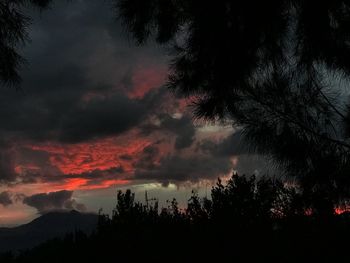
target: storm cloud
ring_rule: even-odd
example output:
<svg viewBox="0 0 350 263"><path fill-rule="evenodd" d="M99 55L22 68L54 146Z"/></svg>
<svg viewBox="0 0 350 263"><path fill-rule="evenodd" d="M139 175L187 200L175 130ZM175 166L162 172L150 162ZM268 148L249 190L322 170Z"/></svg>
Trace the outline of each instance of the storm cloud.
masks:
<svg viewBox="0 0 350 263"><path fill-rule="evenodd" d="M62 191L53 192L45 193L41 193L26 197L23 199L23 203L29 206L36 208L39 214L44 214L51 211L64 210L70 210L74 209L80 211L85 211L86 209L85 205L79 203L72 197L73 191L62 190Z"/></svg>
<svg viewBox="0 0 350 263"><path fill-rule="evenodd" d="M15 172L16 158L25 147L13 147L19 144L55 142L65 144L71 144L90 141L111 136L116 136L137 126L145 119L150 108L142 92L135 96L133 92L143 89L146 94L150 89L159 87L165 75L164 71L165 67L163 54L153 47L134 48L123 36L120 25L115 20L115 14L111 9L111 3L98 1L86 1L72 2L58 1L53 4L52 9L40 13L36 10L26 10L34 20L29 33L31 42L22 52L27 62L21 73L23 79L21 89L2 89L0 99L1 106L0 117L4 120L0 128L0 181L4 183L16 181L22 175L21 181L32 180L38 172L33 170L22 172L20 176Z"/></svg>
<svg viewBox="0 0 350 263"><path fill-rule="evenodd" d="M134 45L132 40L126 37L110 1L82 0L78 1L53 1L50 10L22 10L33 18L29 30L30 43L19 50L27 62L21 69L22 84L18 89L2 88L0 99L0 194L0 208L5 212L23 206L21 223L28 219L27 214L41 214L55 210L85 210L85 204L94 209L107 208L114 198L110 195L114 187L126 187L137 188L140 184L146 187L174 184L178 186L189 186L213 183L219 177L230 175L233 170L248 174L261 171L265 164L258 158L250 158L249 151L242 139L242 134L231 127L222 129L215 125L209 127L193 121L192 113L187 101L179 95L168 91L166 83L168 72L168 52L151 42L141 47ZM170 196L169 188L159 189ZM109 196L103 196L103 192L108 192Z"/></svg>
<svg viewBox="0 0 350 263"><path fill-rule="evenodd" d="M184 182L198 182L203 179L216 180L220 176L226 175L232 170L232 165L228 159L219 159L208 156L192 156L187 158L177 155L172 156L166 156L160 160L160 165L152 167L152 169L139 169L135 171L135 179L154 180L163 183L165 186L170 183L180 184Z"/></svg>
<svg viewBox="0 0 350 263"><path fill-rule="evenodd" d="M0 193L0 204L4 206L7 206L13 204L12 196L11 195L8 191L5 191Z"/></svg>
<svg viewBox="0 0 350 263"><path fill-rule="evenodd" d="M164 182L197 182L203 179L214 179L241 164L232 162L232 155L238 160L249 152L244 147L238 148L241 138L239 131L218 140L215 133L203 139L197 136L198 130L183 100L164 88L168 71L166 53L153 43L142 47L135 46L126 38L109 1L55 1L51 9L39 13L35 10L26 10L33 19L29 34L31 41L22 51L27 63L20 73L23 79L21 89L2 89L0 99L0 119L5 120L0 127L0 182L2 186L28 184L54 184L56 190L93 189L136 180L146 180ZM26 203L38 208L39 212L45 210L45 206L35 205L37 199L63 199L70 194L63 192L55 195L40 195L32 200L27 196ZM241 167L249 167L248 162L242 162ZM60 205L51 205L60 208L65 207L64 202Z"/></svg>

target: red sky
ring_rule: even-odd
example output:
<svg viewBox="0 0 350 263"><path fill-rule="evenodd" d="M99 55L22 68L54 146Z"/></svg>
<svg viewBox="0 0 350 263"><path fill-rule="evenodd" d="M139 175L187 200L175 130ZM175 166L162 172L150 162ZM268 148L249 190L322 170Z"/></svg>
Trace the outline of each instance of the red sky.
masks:
<svg viewBox="0 0 350 263"><path fill-rule="evenodd" d="M227 148L234 130L230 125L212 125L194 120L187 100L179 98L164 87L167 79L169 61L166 51L151 43L139 48L126 38L107 3L102 4L98 1L81 1L69 3L56 3L55 7L42 13L30 10L33 20L30 32L31 43L22 51L29 63L22 73L22 93L15 90L4 90L0 100L0 116L7 120L0 129L1 140L0 173L0 225L24 223L38 215L38 207L26 205L24 199L33 195L51 193L63 190L72 191L71 202L82 205L92 212L101 207L112 209L116 188L131 188L142 196L145 189L165 199L175 196L185 201L192 188L199 188L202 193L220 176L226 176L241 163L254 171L255 167L239 161L241 152ZM50 203L55 195L48 194L46 202Z"/></svg>

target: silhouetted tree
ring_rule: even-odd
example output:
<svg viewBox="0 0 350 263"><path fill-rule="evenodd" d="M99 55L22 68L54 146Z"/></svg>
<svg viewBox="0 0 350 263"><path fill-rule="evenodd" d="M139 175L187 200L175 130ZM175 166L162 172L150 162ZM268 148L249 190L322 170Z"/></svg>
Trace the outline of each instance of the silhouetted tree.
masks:
<svg viewBox="0 0 350 263"><path fill-rule="evenodd" d="M201 199L195 191L192 191L192 195L188 201L186 212L186 215L191 222L196 223L201 223L208 220L211 216L212 204L211 200L205 198L201 200Z"/></svg>
<svg viewBox="0 0 350 263"><path fill-rule="evenodd" d="M282 0L274 1L205 1L115 0L116 7L125 26L136 39L139 44L143 44L150 37L172 49L172 60L168 86L178 93L194 100L195 112L197 116L212 120L233 120L235 125L243 129L244 136L253 149L272 158L290 175L298 176L306 194L325 200L318 208L329 208L328 201L335 203L339 198L348 196L349 185L348 172L350 146L348 142L349 135L344 128L349 121L346 99L338 95L342 88L339 84L339 78L348 76L350 72L350 48L348 44L350 37L350 3L346 1L323 0L319 1Z"/></svg>
<svg viewBox="0 0 350 263"><path fill-rule="evenodd" d="M51 0L2 0L0 3L0 84L9 84L11 85L16 84L20 81L20 77L18 71L24 61L17 50L18 46L23 45L28 40L27 29L31 20L29 16L24 14L23 9L29 6L34 6L42 9L47 7Z"/></svg>
<svg viewBox="0 0 350 263"><path fill-rule="evenodd" d="M167 206L159 210L156 204L145 204L135 201L135 195L129 190L117 193L117 204L112 217L100 213L99 227L89 236L79 231L68 234L63 238L52 239L32 249L18 253L8 253L0 254L0 262L61 262L65 261L86 262L142 261L147 262L177 262L181 261L206 262L210 260L217 262L286 262L308 261L336 262L349 245L348 238L350 233L349 214L335 216L326 224L319 224L313 215L308 215L309 208L305 202L300 203L301 195L298 188L267 177L258 179L253 176L248 177L235 175L225 183L219 180L212 189L211 198L201 198L193 191L185 209L180 209L175 199L169 201Z"/></svg>

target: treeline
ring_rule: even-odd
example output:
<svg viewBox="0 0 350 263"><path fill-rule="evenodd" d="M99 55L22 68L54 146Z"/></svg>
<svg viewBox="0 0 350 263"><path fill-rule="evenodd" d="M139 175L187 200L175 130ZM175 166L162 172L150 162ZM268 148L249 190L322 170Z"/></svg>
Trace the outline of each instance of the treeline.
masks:
<svg viewBox="0 0 350 263"><path fill-rule="evenodd" d="M185 208L181 209L175 199L169 201L167 207L159 208L157 201L144 203L136 202L134 194L129 190L124 193L119 191L117 195L117 203L112 216L100 213L98 227L92 235L88 236L78 231L60 239L51 240L31 250L24 251L16 255L9 253L2 255L0 262L62 262L66 260L81 262L133 262L138 259L147 262L263 262L295 262L314 261L331 262L341 258L349 245L350 223L347 213L327 215L319 213L315 205L296 188L282 183L281 181L268 178L257 179L253 176L248 177L235 175L224 185L220 180L212 189L210 198L201 198L194 191Z"/></svg>

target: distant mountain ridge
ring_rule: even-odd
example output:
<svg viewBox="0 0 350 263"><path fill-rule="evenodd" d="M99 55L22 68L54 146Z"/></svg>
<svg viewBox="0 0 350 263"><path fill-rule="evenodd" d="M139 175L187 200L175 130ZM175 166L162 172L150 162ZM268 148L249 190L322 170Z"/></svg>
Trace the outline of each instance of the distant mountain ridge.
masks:
<svg viewBox="0 0 350 263"><path fill-rule="evenodd" d="M98 215L91 213L83 213L73 210L69 212L51 212L43 215L26 224L11 228L0 228L0 252L22 250L31 248L49 239L57 237L62 237L66 234L78 230L80 230L86 233L90 233L97 227Z"/></svg>

